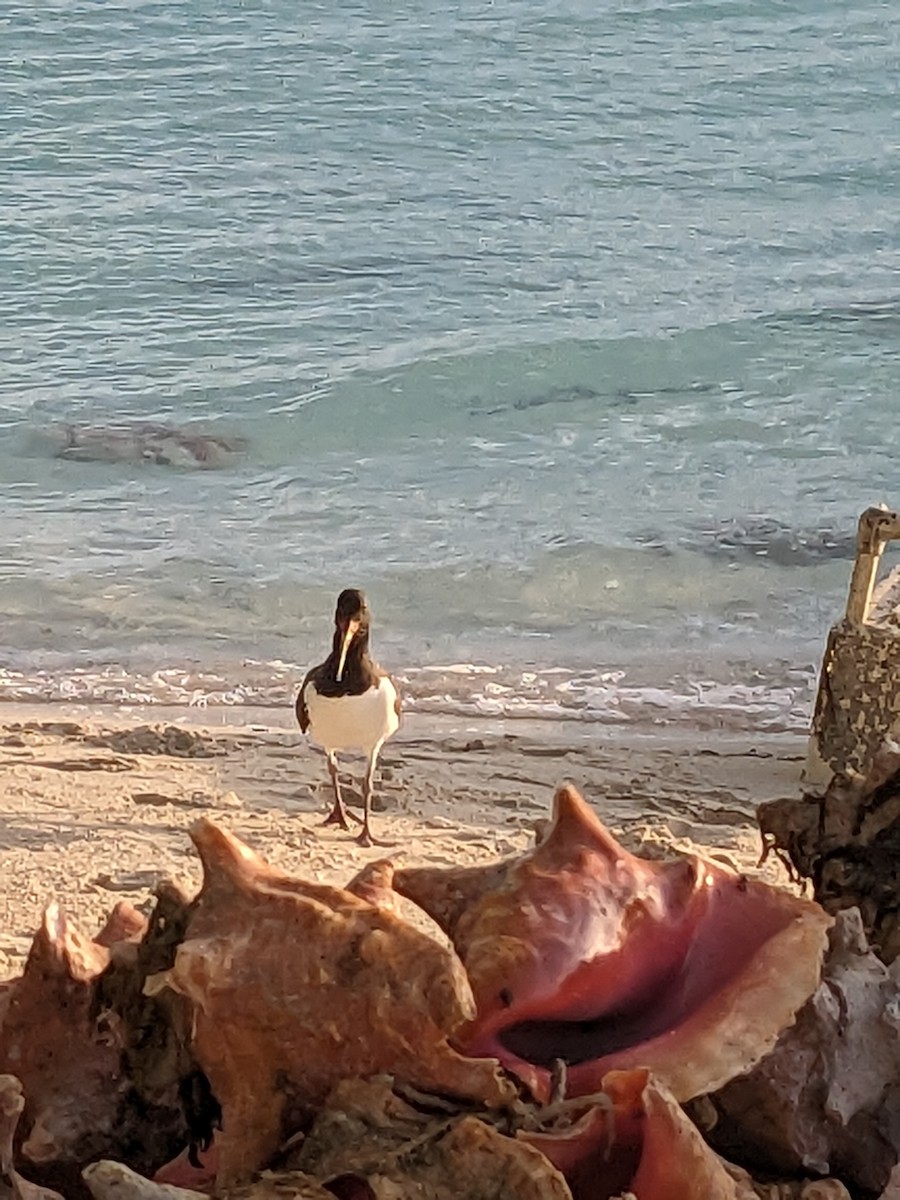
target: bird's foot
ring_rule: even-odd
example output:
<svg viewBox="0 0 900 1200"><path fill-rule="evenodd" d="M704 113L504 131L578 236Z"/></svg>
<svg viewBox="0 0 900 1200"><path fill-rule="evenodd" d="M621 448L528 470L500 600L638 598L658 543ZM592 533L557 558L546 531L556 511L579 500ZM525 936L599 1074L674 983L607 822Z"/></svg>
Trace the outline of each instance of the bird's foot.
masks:
<svg viewBox="0 0 900 1200"><path fill-rule="evenodd" d="M323 827L334 825L338 826L344 830L349 831L352 827L348 818L351 818L358 823L362 819L351 813L342 805L334 807L328 816L322 823Z"/></svg>
<svg viewBox="0 0 900 1200"><path fill-rule="evenodd" d="M398 844L394 841L385 840L376 838L372 835L368 823L364 823L362 829L356 839L357 844L363 848L378 847L390 848Z"/></svg>

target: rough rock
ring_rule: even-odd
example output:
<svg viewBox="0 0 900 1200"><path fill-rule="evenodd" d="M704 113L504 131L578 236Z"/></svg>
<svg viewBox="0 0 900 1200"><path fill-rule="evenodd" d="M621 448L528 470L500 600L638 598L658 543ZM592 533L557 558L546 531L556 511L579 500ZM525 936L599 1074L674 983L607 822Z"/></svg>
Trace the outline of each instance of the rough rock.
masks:
<svg viewBox="0 0 900 1200"><path fill-rule="evenodd" d="M799 877L811 880L815 897L831 914L852 907L859 908L869 942L885 962L892 962L900 952L900 746L889 742L879 750L866 777L848 773L834 777L825 794L775 800L759 806L758 819L766 852L775 851Z"/></svg>

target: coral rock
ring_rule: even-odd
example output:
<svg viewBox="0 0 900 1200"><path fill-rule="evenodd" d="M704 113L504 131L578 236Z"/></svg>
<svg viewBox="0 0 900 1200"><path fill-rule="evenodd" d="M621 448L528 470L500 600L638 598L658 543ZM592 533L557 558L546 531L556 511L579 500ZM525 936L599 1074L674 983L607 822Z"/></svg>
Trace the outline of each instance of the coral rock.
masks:
<svg viewBox="0 0 900 1200"><path fill-rule="evenodd" d="M767 851L776 851L800 877L811 879L815 897L831 914L852 907L859 908L870 943L884 961L890 963L900 954L900 747L889 742L877 753L867 776L852 774L834 776L824 796L811 795L771 801L759 806L758 819Z"/></svg>

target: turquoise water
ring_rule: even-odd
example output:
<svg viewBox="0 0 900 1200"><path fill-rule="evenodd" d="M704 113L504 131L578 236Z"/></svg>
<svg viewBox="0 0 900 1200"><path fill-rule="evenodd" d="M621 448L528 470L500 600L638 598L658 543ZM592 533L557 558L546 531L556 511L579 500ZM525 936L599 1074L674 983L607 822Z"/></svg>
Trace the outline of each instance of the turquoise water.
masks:
<svg viewBox="0 0 900 1200"><path fill-rule="evenodd" d="M844 603L856 514L873 501L896 504L900 375L900 74L900 13L887 3L674 3L433 5L243 3L8 3L0 16L0 612L0 695L279 704L328 639L334 592L348 582L367 587L376 616L376 648L418 705L467 712L575 712L600 719L673 718L802 724L825 631ZM141 422L244 441L212 469L178 444L134 432Z"/></svg>

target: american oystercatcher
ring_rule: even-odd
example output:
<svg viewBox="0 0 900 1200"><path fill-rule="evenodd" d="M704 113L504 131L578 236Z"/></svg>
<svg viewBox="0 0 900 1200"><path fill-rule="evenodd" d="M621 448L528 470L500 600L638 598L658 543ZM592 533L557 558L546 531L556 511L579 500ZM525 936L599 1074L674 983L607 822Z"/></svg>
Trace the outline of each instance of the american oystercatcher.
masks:
<svg viewBox="0 0 900 1200"><path fill-rule="evenodd" d="M325 824L336 824L345 830L350 827L339 784L336 750L358 749L368 755L368 763L364 788L364 818L357 842L364 847L376 844L370 832L370 812L373 777L378 756L384 741L393 735L399 726L400 702L397 690L391 679L371 658L369 653L370 613L364 593L352 588L343 590L337 599L332 650L327 659L307 673L296 700L295 709L300 728L325 749L334 793L334 806Z"/></svg>

